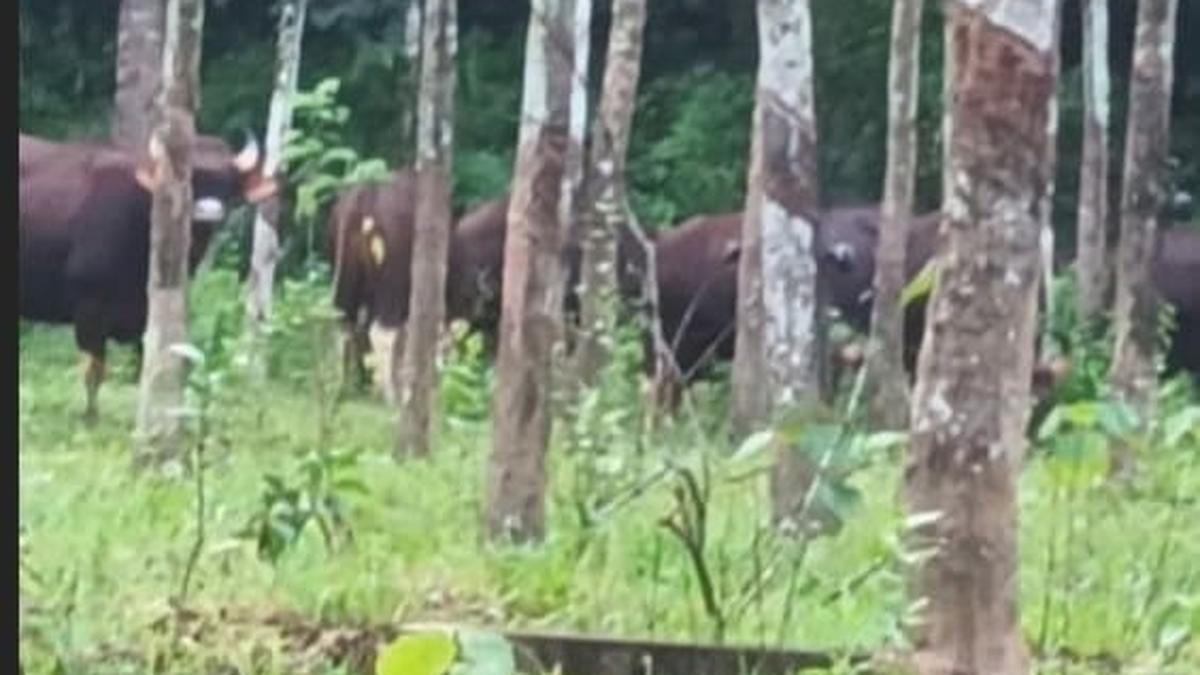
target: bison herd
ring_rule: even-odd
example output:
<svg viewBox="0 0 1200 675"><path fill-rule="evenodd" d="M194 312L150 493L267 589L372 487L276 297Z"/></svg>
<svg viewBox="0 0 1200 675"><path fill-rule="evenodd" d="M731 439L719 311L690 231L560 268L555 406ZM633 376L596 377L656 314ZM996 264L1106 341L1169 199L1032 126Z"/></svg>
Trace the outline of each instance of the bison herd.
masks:
<svg viewBox="0 0 1200 675"><path fill-rule="evenodd" d="M151 204L147 157L108 145L52 142L22 134L19 138L20 204L20 315L32 321L73 324L77 346L85 357L86 417L96 416L96 395L104 374L105 343L110 339L137 345L145 328ZM415 174L400 169L383 181L346 188L336 199L327 222L323 250L334 270L334 303L343 316L347 365L365 377L362 361L373 332L389 341L401 336L408 312L416 196ZM696 216L653 237L661 324L685 383L699 375L707 363L733 358L741 213ZM446 293L447 320L465 320L494 344L498 327L508 198L502 195L475 208L454 222L450 246ZM868 331L880 213L876 205L829 208L819 217L817 255L829 308L860 334ZM260 153L252 138L238 154L218 138L198 136L193 149L194 214L190 263L193 271L226 213L235 204L260 202L276 194L276 182L263 174ZM1151 278L1161 298L1176 308L1177 316L1166 358L1168 368L1200 375L1200 230L1172 226L1161 231ZM910 281L937 252L939 215L935 212L913 218L907 249L907 275ZM628 231L617 236L620 291L625 300L637 300L645 258L638 240ZM907 308L905 365L912 374L924 325L921 301ZM578 301L573 295L581 257L578 247L569 243L562 252L569 305Z"/></svg>

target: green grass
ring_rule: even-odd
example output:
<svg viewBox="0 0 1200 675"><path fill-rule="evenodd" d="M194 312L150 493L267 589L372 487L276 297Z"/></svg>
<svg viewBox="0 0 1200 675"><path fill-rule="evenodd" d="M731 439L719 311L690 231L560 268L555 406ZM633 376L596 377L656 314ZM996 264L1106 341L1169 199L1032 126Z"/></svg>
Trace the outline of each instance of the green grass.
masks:
<svg viewBox="0 0 1200 675"><path fill-rule="evenodd" d="M715 387L701 388L698 409L705 420L684 421L667 430L642 432L629 382L615 384L574 434L558 433L552 453L548 540L536 549L498 549L480 545L480 513L491 424L467 415L447 421L432 459L398 464L391 459L392 417L382 403L362 395L338 408L331 433L335 449L362 451L351 472L367 486L365 494L345 493L354 543L330 553L315 530L307 532L273 566L257 558L253 542L234 536L259 505L266 473L293 474L301 453L317 446L319 410L303 365L303 321L277 335L276 345L288 345L287 369L265 385L251 385L232 369L212 411L213 436L207 456L207 538L193 578L189 606L214 615L222 608L268 615L290 612L332 623L450 620L505 627L560 629L704 641L713 635L685 550L658 522L673 511L672 482L664 479L586 528L578 515L582 498L616 496L671 458L693 463L705 456L714 469L707 556L729 618L725 641L839 650L872 650L896 644L907 604L898 541L904 522L896 500L900 459L882 457L850 480L861 496L837 534L816 539L808 546L757 533L767 514L765 480L730 481L729 447L714 430L722 399ZM194 483L136 475L130 467L130 434L136 394L132 367L119 349L101 396L101 423L89 430L79 420L83 394L70 329L23 325L20 346L19 435L20 516L24 549L20 598L22 658L27 672L142 672L110 655L123 650L166 660L164 672L212 672L201 659L216 656L245 672L289 672L264 636L200 639L172 652L156 622L169 614L195 534ZM1189 446L1148 453L1147 469L1131 490L1089 485L1067 495L1061 465L1033 458L1021 482L1021 601L1026 637L1032 646L1045 634L1047 650L1113 657L1135 673L1200 673L1200 514L1200 450ZM235 282L219 271L202 277L196 306L228 305ZM770 558L777 549L778 571L759 593L729 600ZM1043 672L1106 673L1098 666L1046 662ZM571 451L581 437L593 440L595 448ZM195 331L213 330L198 317Z"/></svg>

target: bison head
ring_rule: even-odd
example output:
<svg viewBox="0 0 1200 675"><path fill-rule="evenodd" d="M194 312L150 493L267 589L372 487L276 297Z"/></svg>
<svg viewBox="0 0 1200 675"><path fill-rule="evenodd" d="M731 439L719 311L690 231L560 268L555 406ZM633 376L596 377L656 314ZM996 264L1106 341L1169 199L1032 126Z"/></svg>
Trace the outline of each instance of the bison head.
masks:
<svg viewBox="0 0 1200 675"><path fill-rule="evenodd" d="M230 206L243 201L256 204L273 197L279 188L276 179L266 169L257 139L248 131L243 148L235 154L225 141L217 137L201 135L195 137L192 152L193 219L198 222L213 224L223 221ZM158 181L152 163L166 151L155 136L150 142L150 156L141 162L137 170L138 183L152 192Z"/></svg>

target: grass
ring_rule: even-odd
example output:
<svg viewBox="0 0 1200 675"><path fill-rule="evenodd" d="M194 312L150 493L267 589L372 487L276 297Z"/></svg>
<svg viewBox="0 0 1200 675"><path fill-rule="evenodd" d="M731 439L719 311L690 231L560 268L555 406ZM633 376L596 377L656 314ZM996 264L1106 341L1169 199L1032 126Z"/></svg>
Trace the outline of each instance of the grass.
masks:
<svg viewBox="0 0 1200 675"><path fill-rule="evenodd" d="M319 445L319 410L303 360L304 321L294 321L276 337L292 365L264 385L249 384L232 369L212 411L213 438L207 456L207 538L193 578L189 607L213 614L244 610L267 616L290 613L334 624L420 620L454 620L512 628L541 628L705 641L714 635L686 551L659 522L676 508L672 479L658 480L628 500L628 488L671 459L696 468L702 457L714 474L706 555L726 620L725 641L840 650L873 650L898 644L908 604L904 591L903 516L896 501L900 459L883 455L849 479L861 499L846 510L841 531L804 544L761 533L767 514L765 480L732 481L731 449L712 428L722 400L717 387L701 387L698 419L653 432L642 431L628 380L612 384L583 418L561 426L552 453L548 540L539 548L492 548L480 544L480 513L490 422L453 399L433 458L397 464L391 457L392 417L382 403L366 395L346 401L335 412L330 433L335 448L360 452L350 471L367 489L343 494L354 543L330 552L315 529L307 532L272 565L257 556L254 542L235 536L261 504L265 474L295 474L301 453ZM213 657L241 672L293 672L279 646L263 634L199 638L170 648L163 627L195 536L193 482L139 476L130 469L130 435L136 393L131 363L120 363L102 390L100 425L86 429L79 419L83 393L69 328L23 325L20 345L19 435L20 521L22 529L21 650L26 672L143 672L115 655L132 653L168 672L212 672ZM1027 641L1043 648L1042 673L1108 673L1103 658L1123 665L1124 672L1200 673L1200 505L1200 449L1188 444L1147 455L1147 469L1130 489L1092 482L1087 467L1036 457L1021 481L1021 606ZM220 270L200 278L196 305L207 309L226 301L237 283ZM750 582L774 561L774 574L759 586ZM212 321L197 319L196 333L212 330Z"/></svg>

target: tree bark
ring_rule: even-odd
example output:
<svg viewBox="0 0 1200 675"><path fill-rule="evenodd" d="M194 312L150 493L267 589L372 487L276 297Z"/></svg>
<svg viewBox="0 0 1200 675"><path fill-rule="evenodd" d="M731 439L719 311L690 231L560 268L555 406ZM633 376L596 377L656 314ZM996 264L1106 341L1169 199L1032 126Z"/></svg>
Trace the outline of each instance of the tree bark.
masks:
<svg viewBox="0 0 1200 675"><path fill-rule="evenodd" d="M757 217L752 218L748 209L741 233L741 254L738 262L737 301L735 317L735 348L731 376L731 431L735 438L745 437L766 420L770 407L770 392L763 385L767 375L764 328L765 318L762 260L762 229ZM756 104L751 137L751 159L748 174L748 188L761 182L761 144L760 117ZM747 202L751 201L747 190Z"/></svg>
<svg viewBox="0 0 1200 675"><path fill-rule="evenodd" d="M625 186L624 171L636 102L646 11L645 0L613 0L611 21L601 96L591 135L591 146L585 185L585 203L582 210L583 217L581 286L579 290L581 335L577 355L579 379L586 386L594 386L608 355L607 339L615 330L617 286L617 236L628 225L624 216Z"/></svg>
<svg viewBox="0 0 1200 675"><path fill-rule="evenodd" d="M184 451L179 412L183 403L185 362L171 347L188 342L187 311L188 258L192 214L191 149L194 138L201 42L204 14L203 0L168 0L162 63L162 84L157 101L157 121L149 143L154 188L151 213L151 239L148 284L148 311L137 415L138 459L162 462L181 461Z"/></svg>
<svg viewBox="0 0 1200 675"><path fill-rule="evenodd" d="M998 675L1029 672L1028 656L1021 638L1019 618L1016 479L1023 456L1029 408L1040 266L1039 256L1050 109L1055 90L1053 2L980 4L979 0L955 0L947 4L951 38L946 63L953 66L951 129L942 230L947 234L937 283L929 304L928 328L921 348L912 409L912 437L903 490L910 514L936 514L936 518L923 518L912 532L914 548L935 552L915 570L912 590L926 602L915 635L917 671L925 674Z"/></svg>
<svg viewBox="0 0 1200 675"><path fill-rule="evenodd" d="M1041 210L1042 222L1039 244L1041 259L1041 287L1045 326L1051 325L1056 310L1053 299L1053 264L1055 244L1053 221L1053 206L1056 187L1057 147L1059 120L1059 107L1057 93L1051 98L1047 124L1046 156L1045 164L1046 170ZM1059 81L1062 1L1054 0L1054 10L1052 18L1052 40L1051 49L1053 76L1055 83ZM1042 330L1041 335L1040 352L1041 358L1049 358L1052 348L1050 330Z"/></svg>
<svg viewBox="0 0 1200 675"><path fill-rule="evenodd" d="M492 452L489 458L484 520L488 539L541 540L545 530L545 460L551 429L549 407L552 352L561 320L561 250L570 195L568 160L570 138L576 4L573 0L533 0L527 37L521 119L504 254L503 289Z"/></svg>
<svg viewBox="0 0 1200 675"><path fill-rule="evenodd" d="M273 175L279 167L283 148L292 117L292 100L297 89L303 33L308 0L286 0L280 4L276 69L266 133L263 171L265 175ZM271 318L275 269L280 253L278 230L279 204L277 198L257 209L253 226L251 264L248 277L245 303L251 341L251 370L261 377L266 375L265 355L262 340L263 324Z"/></svg>
<svg viewBox="0 0 1200 675"><path fill-rule="evenodd" d="M399 400L400 412L395 453L397 460L407 456L427 456L431 452L434 410L437 397L438 338L445 311L445 293L451 220L451 177L457 41L457 0L425 0L422 66L419 94L416 173L417 177L417 201L412 263L412 283L407 338L397 343L404 349L401 358L394 359L402 364Z"/></svg>
<svg viewBox="0 0 1200 675"><path fill-rule="evenodd" d="M406 80L409 91L404 94L405 106L402 115L403 141L402 156L410 151L410 147L416 145L417 133L420 79L421 75L422 29L423 16L421 0L410 0L405 14L404 27L403 52L408 69Z"/></svg>
<svg viewBox="0 0 1200 675"><path fill-rule="evenodd" d="M1108 61L1108 0L1081 0L1083 35L1083 99L1084 112L1077 229L1077 242L1078 316L1084 322L1093 322L1105 308L1108 295L1107 235L1109 147L1108 143L1110 84Z"/></svg>
<svg viewBox="0 0 1200 675"><path fill-rule="evenodd" d="M1149 273L1155 250L1159 216L1166 202L1166 163L1169 146L1169 122L1175 40L1177 0L1142 0L1139 4L1133 59L1130 76L1129 111L1126 136L1125 165L1121 199L1121 221L1117 283L1114 313L1116 344L1110 379L1115 395L1138 412L1144 424L1152 413L1157 381L1155 361L1158 319L1158 299Z"/></svg>
<svg viewBox="0 0 1200 675"><path fill-rule="evenodd" d="M912 216L916 160L916 123L922 6L922 0L897 0L893 10L889 75L888 145L881 227L876 255L870 340L867 369L872 383L869 414L874 425L881 428L902 429L907 427L909 402L906 375L903 364L904 342L904 309L899 303L905 280L905 251L908 234L908 223Z"/></svg>
<svg viewBox="0 0 1200 675"><path fill-rule="evenodd" d="M160 0L120 0L117 34L116 83L111 133L115 143L141 152L145 150L154 122L152 115L162 70L163 33L164 27L164 3Z"/></svg>
<svg viewBox="0 0 1200 675"><path fill-rule="evenodd" d="M816 248L819 201L817 158L817 135L811 51L811 18L809 0L758 0L759 52L753 146L749 172L739 276L761 279L757 303L761 307L760 358L743 360L743 365L756 361L766 368L766 377L755 382L743 372L735 384L743 389L735 395L748 404L740 424L762 422L751 387L767 391L767 414L779 415L820 396L820 365L821 343ZM796 465L800 457L790 448L779 454L771 483L775 517L788 518L800 504L796 497L806 491L802 481L793 480L810 474ZM752 259L746 241L760 242ZM743 351L740 322L735 355ZM750 301L741 300L738 311L754 308Z"/></svg>

